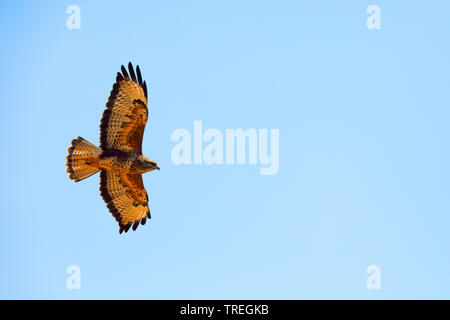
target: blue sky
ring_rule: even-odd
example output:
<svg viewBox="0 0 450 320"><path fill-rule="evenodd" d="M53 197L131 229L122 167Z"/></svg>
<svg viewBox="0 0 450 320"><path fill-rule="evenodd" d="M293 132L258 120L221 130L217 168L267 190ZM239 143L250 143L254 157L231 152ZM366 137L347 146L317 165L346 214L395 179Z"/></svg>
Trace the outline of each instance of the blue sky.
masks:
<svg viewBox="0 0 450 320"><path fill-rule="evenodd" d="M363 299L450 298L450 232L450 154L448 143L450 136L450 59L448 1L419 2L397 1L144 1L50 1L1 3L0 32L2 38L0 91L2 98L0 174L2 178L0 210L2 214L0 298L56 299L318 299ZM118 227L100 196L98 174L79 183L70 182L65 171L65 155L71 139L80 136L98 144L100 118L120 65L130 61L139 65L150 90L150 116L143 141L143 154L157 161L162 171L144 174L144 182L150 197L152 219L136 231L119 236ZM262 177L256 165L175 165L171 159L171 133L180 127L193 131L194 120L201 120L205 129L280 129L279 173ZM381 290L370 290L366 287L367 267L374 264L381 268ZM378 5L381 10L381 30L369 30L366 26L368 5ZM68 290L66 267L77 264L81 271L81 290ZM69 30L66 26L68 5L81 7L81 30Z"/></svg>

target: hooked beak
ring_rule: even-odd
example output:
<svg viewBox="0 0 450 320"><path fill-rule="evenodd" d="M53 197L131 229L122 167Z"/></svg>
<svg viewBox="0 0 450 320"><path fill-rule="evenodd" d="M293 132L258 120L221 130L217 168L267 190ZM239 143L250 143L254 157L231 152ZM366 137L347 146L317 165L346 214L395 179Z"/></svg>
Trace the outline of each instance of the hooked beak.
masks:
<svg viewBox="0 0 450 320"><path fill-rule="evenodd" d="M145 167L146 167L148 171L159 170L160 170L160 169L156 162L152 161L146 161L145 163Z"/></svg>
<svg viewBox="0 0 450 320"><path fill-rule="evenodd" d="M160 168L155 162L153 165L152 163L151 170L160 170Z"/></svg>

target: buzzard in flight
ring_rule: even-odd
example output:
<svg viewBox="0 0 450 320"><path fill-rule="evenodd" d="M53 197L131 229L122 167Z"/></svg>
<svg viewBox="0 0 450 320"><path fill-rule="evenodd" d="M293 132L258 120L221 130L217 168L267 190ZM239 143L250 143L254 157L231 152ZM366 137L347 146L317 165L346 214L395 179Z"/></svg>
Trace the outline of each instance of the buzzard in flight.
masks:
<svg viewBox="0 0 450 320"><path fill-rule="evenodd" d="M108 208L117 221L120 227L119 232L128 231L131 226L134 231L140 224L145 225L147 218L151 219L148 203L148 196L143 183L142 174L159 168L155 161L142 156L142 139L148 115L147 102L147 92L146 81L143 82L139 66L134 70L131 61L128 65L128 71L122 66L121 73L117 73L116 81L110 94L100 125L100 148L80 137L73 140L68 151L66 166L69 178L77 182L82 180L100 171L100 189L101 195Z"/></svg>

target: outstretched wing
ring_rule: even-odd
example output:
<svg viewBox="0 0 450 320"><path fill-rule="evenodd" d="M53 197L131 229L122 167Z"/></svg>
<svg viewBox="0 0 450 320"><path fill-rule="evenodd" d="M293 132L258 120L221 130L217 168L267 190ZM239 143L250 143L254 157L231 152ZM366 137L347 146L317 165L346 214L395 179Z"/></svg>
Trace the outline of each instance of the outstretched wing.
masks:
<svg viewBox="0 0 450 320"><path fill-rule="evenodd" d="M103 149L111 148L142 153L142 143L143 135L148 116L147 103L147 92L146 81L142 82L139 66L136 67L137 78L131 62L128 64L129 74L123 65L121 68L122 73L117 73L116 82L113 86L110 96L106 105L107 109L103 113L100 126L100 147Z"/></svg>
<svg viewBox="0 0 450 320"><path fill-rule="evenodd" d="M122 233L123 231L127 232L132 225L132 230L136 230L140 222L143 226L146 222L146 218L151 218L148 203L148 196L143 184L142 175L140 174L122 174L120 175L103 169L100 174L100 187L101 195L106 203L108 208L119 224L120 228L119 232Z"/></svg>

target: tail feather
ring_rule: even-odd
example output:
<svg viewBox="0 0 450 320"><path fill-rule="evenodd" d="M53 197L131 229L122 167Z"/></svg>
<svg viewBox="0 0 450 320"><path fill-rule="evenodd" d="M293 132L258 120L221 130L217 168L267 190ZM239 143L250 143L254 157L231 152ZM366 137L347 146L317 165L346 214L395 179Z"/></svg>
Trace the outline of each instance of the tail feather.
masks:
<svg viewBox="0 0 450 320"><path fill-rule="evenodd" d="M71 147L69 147L67 151L68 153L66 165L67 167L66 172L69 174L69 178L77 182L82 180L94 174L100 170L98 167L97 162L102 150L98 147L92 144L86 140L80 137L76 139L72 140Z"/></svg>

